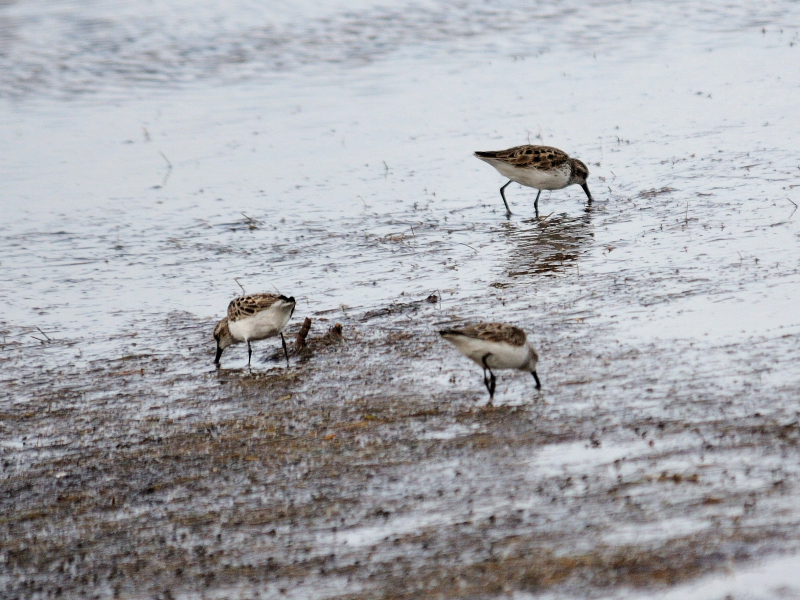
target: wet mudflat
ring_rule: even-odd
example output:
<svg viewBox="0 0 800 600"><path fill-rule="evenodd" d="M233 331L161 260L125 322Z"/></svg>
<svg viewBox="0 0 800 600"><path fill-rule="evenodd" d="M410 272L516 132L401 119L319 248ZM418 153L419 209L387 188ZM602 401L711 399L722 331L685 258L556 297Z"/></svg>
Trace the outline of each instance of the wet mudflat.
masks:
<svg viewBox="0 0 800 600"><path fill-rule="evenodd" d="M478 374L448 360L431 369L431 356L443 351L434 334L408 334L437 324L443 316L435 306L424 301L397 306L376 316L358 315L343 323L347 340L312 337L310 351L287 371L277 366L261 371L223 370L191 374L197 355L210 360L205 328L192 318L172 318L189 347L181 353L98 361L79 373L62 370L36 374L20 352L10 369L31 399L5 411L4 548L7 595L79 594L232 597L476 597L513 592L596 595L627 587L661 588L763 554L796 547L798 513L793 491L800 433L791 385L765 385L757 373L769 370L770 355L797 352L798 339L792 336L762 341L753 352L729 347L638 348L609 340L605 331L545 317L537 330L548 366L546 391L537 396L528 378L504 376L496 406L486 407ZM735 380L738 371L754 384L721 386L720 378ZM719 361L730 361L740 368L718 373Z"/></svg>
<svg viewBox="0 0 800 600"><path fill-rule="evenodd" d="M800 367L798 164L798 8L781 2L756 9L678 3L503 5L326 6L265 13L243 2L225 18L208 6L186 17L178 3L157 11L102 3L62 10L14 2L1 7L5 56L2 153L5 218L0 226L1 384L0 419L0 589L3 597L312 598L660 597L667 593L723 598L730 590L694 583L751 569L753 564L799 549ZM217 371L210 331L241 284L248 292L281 290L299 299L287 339L310 317L308 344L285 369L276 340L258 342L251 370L243 346L228 348ZM469 153L528 141L560 146L589 164L595 203L586 208L579 187L543 195L535 219L530 189L508 186L514 217L505 219L497 190L504 181ZM496 402L488 407L480 371L438 338L438 328L477 320L502 320L524 326L540 355L541 394L526 374L499 372ZM732 590L733 597L792 598L800 583L769 576L751 591Z"/></svg>

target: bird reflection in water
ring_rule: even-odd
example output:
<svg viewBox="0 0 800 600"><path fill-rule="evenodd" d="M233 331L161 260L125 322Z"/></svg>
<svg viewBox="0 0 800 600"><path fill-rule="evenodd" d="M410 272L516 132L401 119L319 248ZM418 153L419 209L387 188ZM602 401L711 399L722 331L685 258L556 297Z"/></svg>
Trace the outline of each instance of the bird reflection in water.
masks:
<svg viewBox="0 0 800 600"><path fill-rule="evenodd" d="M508 267L508 276L513 278L522 276L547 274L554 275L564 271L578 260L584 249L593 239L594 234L591 222L591 209L587 209L581 216L572 216L567 214L553 215L539 219L530 219L518 222L510 221L503 224L506 233L512 244Z"/></svg>

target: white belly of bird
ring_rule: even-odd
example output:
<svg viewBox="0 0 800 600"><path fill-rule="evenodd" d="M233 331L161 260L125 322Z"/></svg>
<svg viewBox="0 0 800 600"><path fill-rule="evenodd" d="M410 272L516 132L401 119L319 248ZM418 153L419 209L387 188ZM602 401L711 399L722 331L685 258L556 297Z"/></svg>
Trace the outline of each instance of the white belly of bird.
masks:
<svg viewBox="0 0 800 600"><path fill-rule="evenodd" d="M513 166L501 161L489 160L488 162L498 170L504 176L522 185L542 190L557 190L562 189L568 186L571 172L570 165L566 164L549 171L543 171L532 168L522 168Z"/></svg>
<svg viewBox="0 0 800 600"><path fill-rule="evenodd" d="M460 352L478 364L483 367L483 357L490 354L486 361L489 367L493 369L519 369L526 365L529 356L527 343L520 346L513 346L508 344L475 339L464 336L455 335L447 337Z"/></svg>
<svg viewBox="0 0 800 600"><path fill-rule="evenodd" d="M285 327L291 315L291 305L285 305L281 302L277 302L269 308L259 312L254 315L228 323L232 338L242 342L260 340L279 335Z"/></svg>

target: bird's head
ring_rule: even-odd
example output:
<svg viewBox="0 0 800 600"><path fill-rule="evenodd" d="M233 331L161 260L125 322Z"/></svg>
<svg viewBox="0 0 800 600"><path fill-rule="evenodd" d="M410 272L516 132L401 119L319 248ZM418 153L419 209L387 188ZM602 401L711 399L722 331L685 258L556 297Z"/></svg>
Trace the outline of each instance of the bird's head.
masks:
<svg viewBox="0 0 800 600"><path fill-rule="evenodd" d="M538 355L534 349L530 344L526 344L528 351L528 360L524 368L526 370L535 371L538 363Z"/></svg>
<svg viewBox="0 0 800 600"><path fill-rule="evenodd" d="M587 184L589 173L588 167L581 161L577 159L570 159L571 173L569 184L570 185L576 184L581 185L590 202L592 197Z"/></svg>
<svg viewBox="0 0 800 600"><path fill-rule="evenodd" d="M216 351L215 363L219 364L223 350L234 343L234 340L229 329L228 318L226 317L219 321L214 330L214 337L217 346Z"/></svg>

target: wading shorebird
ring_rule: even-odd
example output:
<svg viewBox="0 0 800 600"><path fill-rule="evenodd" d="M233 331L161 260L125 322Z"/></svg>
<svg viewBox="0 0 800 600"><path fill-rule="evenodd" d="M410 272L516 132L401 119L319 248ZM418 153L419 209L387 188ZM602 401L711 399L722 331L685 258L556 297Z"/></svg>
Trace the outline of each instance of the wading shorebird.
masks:
<svg viewBox="0 0 800 600"><path fill-rule="evenodd" d="M461 353L475 362L484 369L484 382L490 395L490 405L495 391L496 379L492 369L514 369L531 372L536 383L536 389L542 389L536 370L538 356L534 349L528 344L525 332L521 329L510 325L498 323L479 323L465 328L440 330L440 335L455 346ZM490 377L487 378L487 369Z"/></svg>
<svg viewBox="0 0 800 600"><path fill-rule="evenodd" d="M251 341L256 341L280 335L288 368L289 362L287 346L282 332L292 315L296 304L294 297L266 293L241 296L231 301L228 307L227 316L215 326L214 335L217 344L215 362L218 366L223 350L232 344L247 342L249 367L252 353Z"/></svg>
<svg viewBox="0 0 800 600"><path fill-rule="evenodd" d="M559 190L574 184L581 185L588 198L588 202L592 203L592 197L586 182L590 172L586 165L578 159L571 158L564 152L554 147L533 145L523 145L499 151L475 151L475 156L493 166L502 175L510 180L499 189L507 211L507 216L512 215L503 190L512 182L537 189L538 193L534 205L536 214L538 218L538 201L542 190Z"/></svg>

